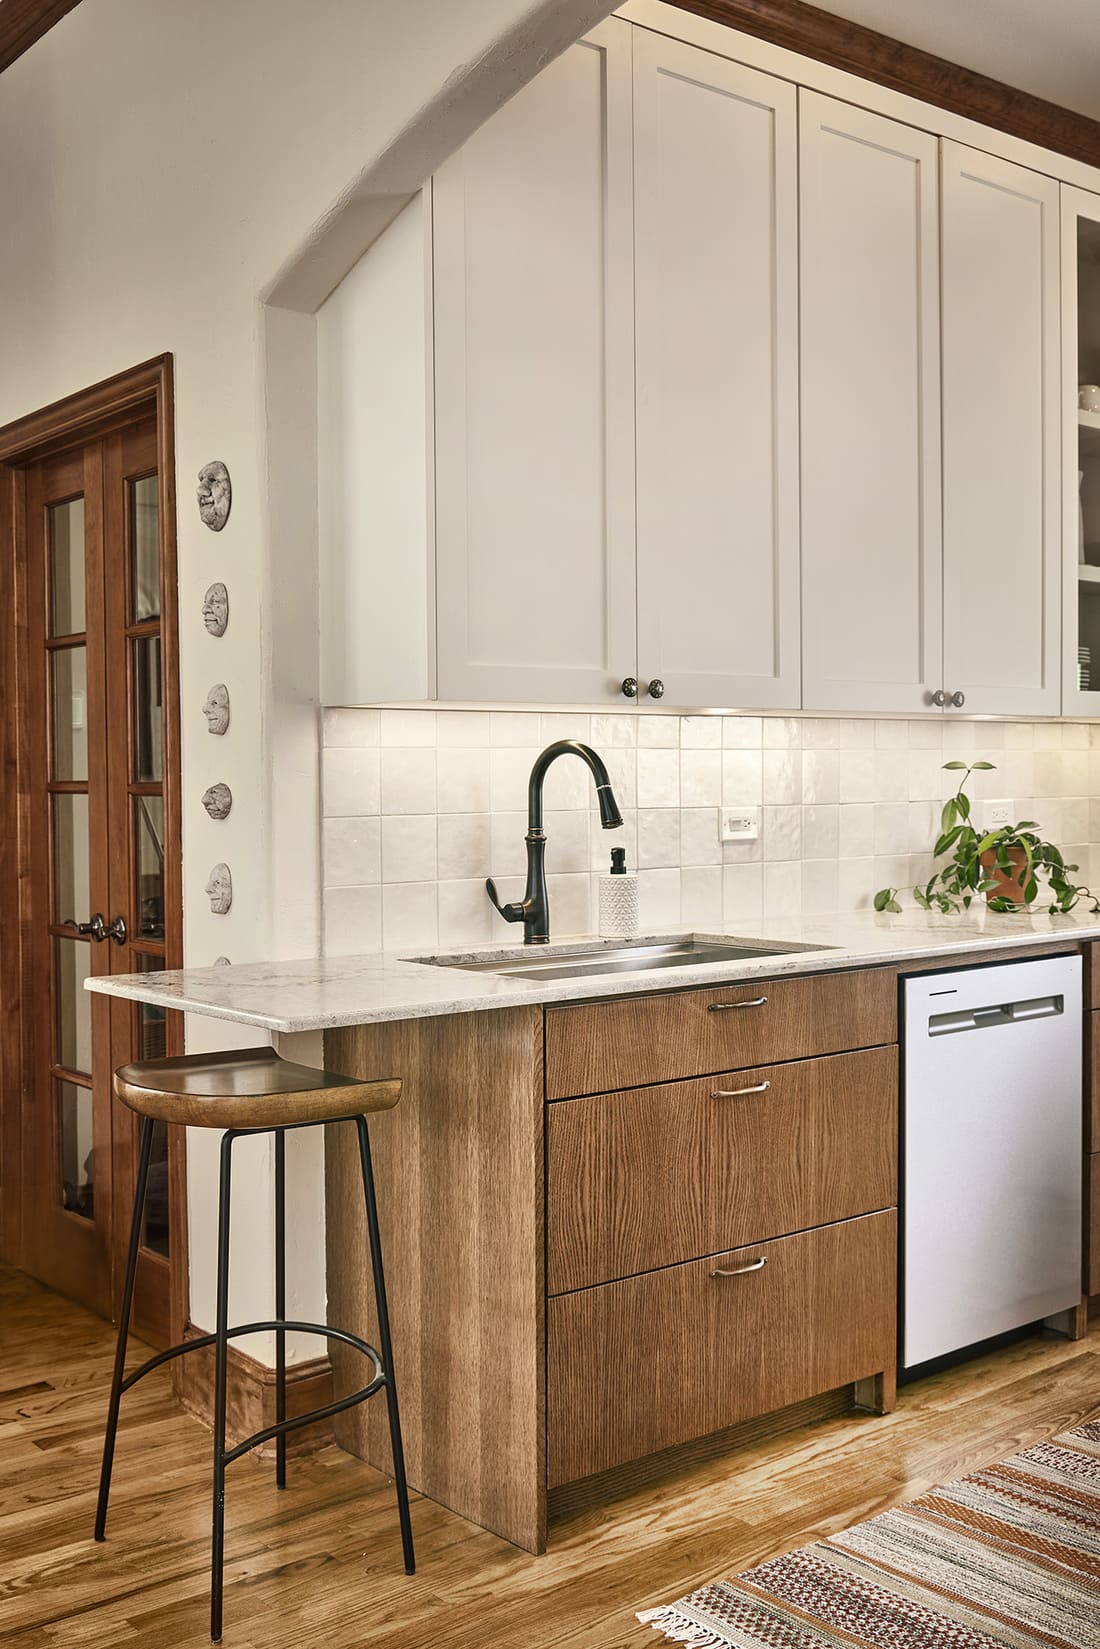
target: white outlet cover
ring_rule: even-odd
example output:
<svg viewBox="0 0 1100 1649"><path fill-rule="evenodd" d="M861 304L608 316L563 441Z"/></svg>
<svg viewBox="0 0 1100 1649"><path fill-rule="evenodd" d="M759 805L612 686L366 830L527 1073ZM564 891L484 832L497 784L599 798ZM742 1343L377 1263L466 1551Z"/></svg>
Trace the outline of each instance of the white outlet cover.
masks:
<svg viewBox="0 0 1100 1649"><path fill-rule="evenodd" d="M982 804L982 815L986 831L1015 823L1015 815L1014 802L1010 799L985 800Z"/></svg>
<svg viewBox="0 0 1100 1649"><path fill-rule="evenodd" d="M751 841L756 840L759 834L759 810L755 808L722 808L719 813L719 833L721 842Z"/></svg>

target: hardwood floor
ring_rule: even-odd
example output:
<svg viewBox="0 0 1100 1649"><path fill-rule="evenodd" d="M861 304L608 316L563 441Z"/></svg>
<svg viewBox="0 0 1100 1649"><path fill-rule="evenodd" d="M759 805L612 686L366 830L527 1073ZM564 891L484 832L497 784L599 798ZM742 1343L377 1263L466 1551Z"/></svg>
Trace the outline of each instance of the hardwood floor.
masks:
<svg viewBox="0 0 1100 1649"><path fill-rule="evenodd" d="M227 1498L226 1649L363 1649L639 1649L660 1641L633 1621L633 1612L843 1526L1100 1409L1100 1321L1083 1342L1034 1339L901 1390L896 1413L887 1417L843 1416L761 1443L553 1527L548 1555L532 1558L425 1500L413 1502L419 1573L403 1576L393 1489L379 1474L334 1447L290 1463L288 1491L276 1493L271 1462L246 1458L230 1468ZM5 1648L198 1649L207 1643L210 1433L173 1405L167 1377L153 1376L125 1400L107 1544L96 1548L90 1537L113 1337L107 1325L18 1274L0 1270L0 1628Z"/></svg>

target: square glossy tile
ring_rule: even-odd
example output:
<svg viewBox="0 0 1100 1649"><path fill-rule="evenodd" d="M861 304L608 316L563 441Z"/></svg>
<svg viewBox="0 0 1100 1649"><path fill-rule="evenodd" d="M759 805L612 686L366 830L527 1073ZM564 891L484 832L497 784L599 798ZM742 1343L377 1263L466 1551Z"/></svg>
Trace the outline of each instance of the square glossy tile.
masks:
<svg viewBox="0 0 1100 1649"><path fill-rule="evenodd" d="M722 805L729 807L748 807L759 806L762 801L762 751L737 748L723 751Z"/></svg>
<svg viewBox="0 0 1100 1649"><path fill-rule="evenodd" d="M442 814L438 816L437 841L437 859L438 873L441 879L454 880L485 877L492 874L491 835L491 820L488 814Z"/></svg>
<svg viewBox="0 0 1100 1649"><path fill-rule="evenodd" d="M325 819L322 830L323 878L326 888L377 883L380 879L380 820L376 817L346 818Z"/></svg>
<svg viewBox="0 0 1100 1649"><path fill-rule="evenodd" d="M382 921L384 950L391 951L403 949L425 949L438 944L437 883L432 881L423 883L401 883L384 886L382 890Z"/></svg>
<svg viewBox="0 0 1100 1649"><path fill-rule="evenodd" d="M437 817L433 814L422 816L408 815L384 817L381 822L381 875L383 883L404 882L435 882L437 875Z"/></svg>
<svg viewBox="0 0 1100 1649"><path fill-rule="evenodd" d="M436 750L431 748L392 747L383 749L381 759L381 806L383 814L422 814L436 811Z"/></svg>
<svg viewBox="0 0 1100 1649"><path fill-rule="evenodd" d="M681 749L719 749L722 744L723 720L728 719L718 716L690 716L681 718L680 724L681 734Z"/></svg>
<svg viewBox="0 0 1100 1649"><path fill-rule="evenodd" d="M687 928L706 929L722 922L722 869L718 866L681 868L680 875L680 924Z"/></svg>
<svg viewBox="0 0 1100 1649"><path fill-rule="evenodd" d="M436 761L438 806L450 813L471 812L488 812L491 805L490 760L491 753L488 748L442 748L437 751Z"/></svg>
<svg viewBox="0 0 1100 1649"><path fill-rule="evenodd" d="M638 866L644 869L677 867L681 864L680 813L677 809L638 809Z"/></svg>
<svg viewBox="0 0 1100 1649"><path fill-rule="evenodd" d="M380 738L380 711L372 709L346 708L325 709L322 719L323 744L332 747L378 745Z"/></svg>
<svg viewBox="0 0 1100 1649"><path fill-rule="evenodd" d="M677 808L680 801L680 755L678 749L640 748L637 754L637 802L639 809L664 807Z"/></svg>
<svg viewBox="0 0 1100 1649"><path fill-rule="evenodd" d="M382 746L402 748L417 747L435 747L437 722L435 710L413 709L409 710L381 710L380 739Z"/></svg>
<svg viewBox="0 0 1100 1649"><path fill-rule="evenodd" d="M325 817L362 816L379 812L381 795L381 765L379 749L374 747L334 746L322 751L322 806Z"/></svg>
<svg viewBox="0 0 1100 1649"><path fill-rule="evenodd" d="M347 956L371 953L382 949L382 899L380 886L341 886L326 893L324 915L324 952L326 956Z"/></svg>
<svg viewBox="0 0 1100 1649"><path fill-rule="evenodd" d="M723 758L719 750L690 749L680 752L680 802L683 807L719 806L722 799Z"/></svg>
<svg viewBox="0 0 1100 1649"><path fill-rule="evenodd" d="M763 802L773 805L789 805L799 802L801 798L802 755L799 750L766 748L763 752L762 781Z"/></svg>

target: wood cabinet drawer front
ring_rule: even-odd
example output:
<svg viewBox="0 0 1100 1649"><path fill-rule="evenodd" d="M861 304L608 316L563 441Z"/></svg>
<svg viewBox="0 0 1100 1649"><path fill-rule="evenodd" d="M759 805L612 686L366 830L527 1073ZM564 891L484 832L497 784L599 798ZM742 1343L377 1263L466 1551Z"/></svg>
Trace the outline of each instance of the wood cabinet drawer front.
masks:
<svg viewBox="0 0 1100 1649"><path fill-rule="evenodd" d="M888 968L746 983L713 988L625 998L551 1009L546 1012L547 1097L552 1100L896 1042L897 1031L896 974Z"/></svg>
<svg viewBox="0 0 1100 1649"><path fill-rule="evenodd" d="M890 1210L701 1261L550 1299L548 1306L548 1470L550 1487L596 1473L892 1367L895 1356L896 1215ZM740 1275L713 1277L712 1271L749 1268Z"/></svg>
<svg viewBox="0 0 1100 1649"><path fill-rule="evenodd" d="M584 1097L548 1107L547 1288L554 1295L892 1206L897 1196L897 1050L887 1047L671 1084Z"/></svg>

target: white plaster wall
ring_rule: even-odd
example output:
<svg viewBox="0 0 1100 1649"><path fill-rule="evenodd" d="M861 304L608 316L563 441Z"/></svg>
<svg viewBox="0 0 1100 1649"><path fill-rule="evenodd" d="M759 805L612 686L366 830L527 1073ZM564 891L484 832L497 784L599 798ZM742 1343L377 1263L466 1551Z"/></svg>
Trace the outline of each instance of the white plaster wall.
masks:
<svg viewBox="0 0 1100 1649"><path fill-rule="evenodd" d="M79 6L0 78L0 425L165 350L175 355L183 746L185 954L188 965L205 965L224 952L237 962L317 946L319 895L315 707L317 696L315 441L308 387L316 373L312 317L266 312L261 299L280 271L279 300L305 311L317 306L365 248L366 240L488 111L611 7L596 0L112 0ZM265 1314L270 1290L271 1147L247 1141L234 1211L234 1314ZM192 1135L189 1193L193 1319L211 1323L216 1139ZM290 1170L307 1234L292 1258L291 1288L301 1309L323 1310L322 1192L315 1152ZM235 483L232 516L220 536L202 527L193 504L194 474L213 456L228 463ZM224 640L209 638L200 621L202 593L215 577L230 587L231 622ZM224 740L209 737L200 710L207 688L218 680L230 687L233 725ZM236 899L228 917L211 916L201 888L217 859L232 864ZM198 806L203 788L218 778L231 783L236 801L228 822L213 825ZM248 1040L209 1021L188 1025L190 1049ZM398 195L391 205L372 203L372 169Z"/></svg>

